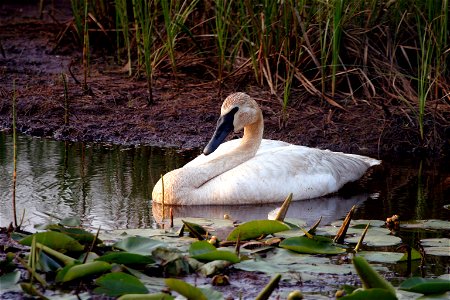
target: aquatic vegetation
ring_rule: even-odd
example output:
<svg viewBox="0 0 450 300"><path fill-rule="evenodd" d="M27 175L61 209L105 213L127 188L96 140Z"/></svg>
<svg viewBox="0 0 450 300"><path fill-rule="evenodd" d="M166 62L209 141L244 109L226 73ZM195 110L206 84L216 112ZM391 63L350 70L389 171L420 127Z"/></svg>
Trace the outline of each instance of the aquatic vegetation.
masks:
<svg viewBox="0 0 450 300"><path fill-rule="evenodd" d="M20 274L11 263L14 255L8 254L5 262L0 262L2 266L10 265L7 272L0 277L0 281L5 289L11 291L21 288L23 292L44 297L47 290L57 290L61 294L67 287L78 286L81 281L86 284L91 292L126 299L172 299L173 294L167 294L166 286L171 291L191 299L222 299L223 295L210 286L195 286L185 280L160 277L187 276L196 272L205 276L211 276L223 273L225 269L232 273L240 270L264 272L271 275L271 279L259 293L254 295L255 299L267 299L276 289L281 278L287 283L294 282L293 274L300 273L304 279L318 281L326 274L347 276L356 269L363 284L363 289L346 286L347 295L344 299L374 299L383 295L383 299L395 299L402 290L415 295L428 294L444 294L449 292L449 281L445 279L413 278L403 281L397 290L379 274L387 268L373 267L364 258L363 252L352 254L348 244L338 246L329 238L316 234L312 234L295 226L272 220L258 220L246 222L237 226L234 230L221 220L209 220L208 224L213 225L208 230L191 219L189 223L174 219L177 228L167 229L140 229L141 236L133 234L138 231L124 230L101 233L98 240L94 234L85 233L68 236L76 229L83 230L77 226L70 226L58 224L48 224L45 231L25 236L18 234L12 235L23 244L31 245L30 254L24 264L35 279L30 282L20 280ZM351 257L353 264L332 264L330 258L337 257ZM284 238L278 235L286 231L297 231L298 237ZM190 223L188 232L180 231L181 235L175 233L182 224ZM278 225L270 234L267 230L275 221ZM71 218L60 223L78 224ZM240 235L252 240L247 241L238 239ZM223 225L227 226L228 233L218 234L225 229ZM235 250L234 245L239 245L239 253ZM349 230L353 228L360 225L350 225ZM127 231L134 235L123 235ZM316 232L323 232L319 226ZM240 234L231 233L237 230ZM256 228L264 228L257 232ZM47 274L45 282L43 274ZM203 219L198 221L206 224Z"/></svg>
<svg viewBox="0 0 450 300"><path fill-rule="evenodd" d="M222 83L224 79L250 75L260 86L265 86L275 95L280 96L284 118L288 118L285 108L290 104L291 90L298 90L300 86L310 95L325 100L332 106L343 109L350 99L356 104L377 97L386 97L386 105L396 108L400 102L406 105L412 125L417 129L420 145L430 138L427 123L429 117L443 120L439 112L434 115L429 103L441 108L448 96L445 92L449 87L448 16L449 4L447 0L431 1L364 1L360 0L306 1L285 1L281 2L264 0L253 3L245 0L231 1L132 1L132 5L123 0L105 1L72 0L75 26L79 35L83 34L83 62L86 70L88 66L87 49L105 46L89 44L89 23L102 29L103 33L115 32L117 53L126 52L129 75L140 72L144 65L151 99L152 78L156 72L164 72L169 65L175 77L181 68L202 68L204 77ZM111 19L110 12L115 12L115 19ZM134 40L138 47L131 47Z"/></svg>

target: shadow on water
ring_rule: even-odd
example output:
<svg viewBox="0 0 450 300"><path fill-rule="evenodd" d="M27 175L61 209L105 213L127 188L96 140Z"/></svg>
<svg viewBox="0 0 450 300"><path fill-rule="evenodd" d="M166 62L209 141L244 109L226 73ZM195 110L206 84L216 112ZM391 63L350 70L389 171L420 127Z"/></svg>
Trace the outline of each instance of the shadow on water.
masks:
<svg viewBox="0 0 450 300"><path fill-rule="evenodd" d="M59 142L20 136L18 140L18 160L16 200L19 220L23 212L24 227L31 230L34 225L55 217L60 218L77 215L81 217L86 226L105 229L152 227L161 216L161 208L151 204L151 193L154 184L164 172L181 166L198 154L197 150L179 152L173 149L162 149L151 147L126 148L115 146ZM355 217L365 219L383 219L394 214L400 215L403 220L426 219L450 219L450 212L442 207L450 202L450 161L394 159L384 161L384 171L375 175L368 181L367 192L376 194L376 197L369 197L365 194L345 197L339 195L304 201L293 202L287 217L301 218L310 224L323 215L323 224L342 218L354 203L360 206ZM274 203L258 206L227 206L174 207L174 217L196 216L194 217L221 218L226 214L235 219L244 221L249 219L266 218L268 212L277 207ZM0 132L0 226L6 226L13 220L11 203L12 193L12 137Z"/></svg>

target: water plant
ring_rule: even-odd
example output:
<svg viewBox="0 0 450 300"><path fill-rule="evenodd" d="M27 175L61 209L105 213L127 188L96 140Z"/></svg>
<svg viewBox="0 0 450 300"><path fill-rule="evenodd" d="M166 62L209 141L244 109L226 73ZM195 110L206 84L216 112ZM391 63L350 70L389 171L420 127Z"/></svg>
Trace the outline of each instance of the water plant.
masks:
<svg viewBox="0 0 450 300"><path fill-rule="evenodd" d="M248 73L256 83L267 88L281 100L284 123L288 117L286 110L290 103L291 89L301 89L337 108L344 109L350 97L356 105L373 97L387 97L386 102L396 108L400 104L407 105L407 118L416 120L415 124L421 145L426 146L427 140L434 138L426 125L428 116L436 120L445 122L439 110L431 110L430 103L437 105L446 101L449 82L448 57L448 0L432 1L364 1L360 0L306 1L278 1L262 0L254 3L246 0L232 1L225 0L209 1L132 1L131 5L122 0L111 3L103 1L72 0L75 27L83 36L83 59L86 78L88 69L89 31L90 12L96 15L97 25L101 22L106 32L113 30L116 34L117 53L126 52L128 75L140 72L143 65L149 89L149 103L153 102L152 87L154 74L161 72L169 65L176 77L180 66L201 65L217 74L219 87L227 78ZM108 17L107 11L115 11L115 22ZM137 67L134 71L132 66L137 63ZM99 45L90 45L93 49ZM98 6L107 7L102 10Z"/></svg>
<svg viewBox="0 0 450 300"><path fill-rule="evenodd" d="M13 165L12 188L12 205L13 209L14 227L18 227L17 217L16 196L17 169L17 141L16 118L16 101L17 101L16 97L15 80L13 82L12 109L12 115L13 137Z"/></svg>

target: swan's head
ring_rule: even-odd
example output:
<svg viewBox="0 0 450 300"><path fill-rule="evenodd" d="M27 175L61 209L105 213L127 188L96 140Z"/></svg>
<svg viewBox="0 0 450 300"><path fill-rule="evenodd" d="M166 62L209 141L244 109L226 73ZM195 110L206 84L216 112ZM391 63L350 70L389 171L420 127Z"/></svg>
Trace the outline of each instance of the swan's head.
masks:
<svg viewBox="0 0 450 300"><path fill-rule="evenodd" d="M238 132L246 126L257 122L261 112L259 107L255 100L245 93L240 92L234 93L228 96L224 101L221 108L221 114L217 124L217 126L213 136L203 152L206 155L210 154L215 151L218 147L232 131Z"/></svg>

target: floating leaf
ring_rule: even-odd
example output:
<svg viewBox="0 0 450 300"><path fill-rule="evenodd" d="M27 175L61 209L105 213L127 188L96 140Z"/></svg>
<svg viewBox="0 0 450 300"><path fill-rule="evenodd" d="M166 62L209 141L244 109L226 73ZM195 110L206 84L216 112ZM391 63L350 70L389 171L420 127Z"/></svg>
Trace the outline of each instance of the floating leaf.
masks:
<svg viewBox="0 0 450 300"><path fill-rule="evenodd" d="M222 260L229 261L233 263L238 263L240 260L236 254L229 251L218 250L212 245L206 241L198 241L191 244L189 251L190 256L196 259L207 261Z"/></svg>
<svg viewBox="0 0 450 300"><path fill-rule="evenodd" d="M316 236L312 239L305 236L298 237L293 237L286 239L279 244L280 247L294 251L299 253L316 254L337 254L346 252L346 249L339 247L334 245L332 240L326 237Z"/></svg>
<svg viewBox="0 0 450 300"><path fill-rule="evenodd" d="M165 280L166 285L172 290L173 290L185 297L189 300L207 300L207 297L203 294L202 290L187 283L183 281L178 279L169 278Z"/></svg>
<svg viewBox="0 0 450 300"><path fill-rule="evenodd" d="M384 234L383 231L375 230L370 229L367 233L364 239L364 244L371 246L381 247L382 246L391 246L401 244L402 242L401 238L392 235ZM352 237L345 238L345 242L353 244L354 242L355 244L359 241L360 237L361 236L356 236Z"/></svg>
<svg viewBox="0 0 450 300"><path fill-rule="evenodd" d="M2 292L7 290L14 289L18 287L17 284L19 282L20 278L20 271L16 271L18 270L0 276L0 284L1 290Z"/></svg>
<svg viewBox="0 0 450 300"><path fill-rule="evenodd" d="M95 235L90 232L80 228L68 228L63 226L57 225L50 225L46 228L49 230L59 232L67 235L75 239L81 243L84 244L92 244L92 243L95 239ZM101 240L97 239L96 240L96 244L101 243Z"/></svg>
<svg viewBox="0 0 450 300"><path fill-rule="evenodd" d="M412 292L421 293L426 295L431 294L440 294L445 292L450 291L450 280L441 279L425 278L417 277L413 277L404 281L400 284L399 289L400 289Z"/></svg>
<svg viewBox="0 0 450 300"><path fill-rule="evenodd" d="M395 294L396 295L394 287L387 281L377 272L376 272L364 258L356 255L353 259L353 264L362 282L365 289L380 288L390 292L395 298Z"/></svg>
<svg viewBox="0 0 450 300"><path fill-rule="evenodd" d="M190 232L193 236L200 240L204 240L204 236L208 235L207 234L207 231L201 226L197 224L190 222L189 222L182 220L184 226L182 228L183 232L180 232L180 236L182 235L184 231Z"/></svg>
<svg viewBox="0 0 450 300"><path fill-rule="evenodd" d="M78 217L68 217L63 219L58 223L64 226L68 226L75 227L81 226L81 219Z"/></svg>
<svg viewBox="0 0 450 300"><path fill-rule="evenodd" d="M290 227L282 222L273 220L254 220L242 224L237 227L228 235L227 240L232 241L236 241L239 235L240 240L247 240L257 238L261 236L291 229Z"/></svg>
<svg viewBox="0 0 450 300"><path fill-rule="evenodd" d="M126 294L147 294L149 291L139 279L134 276L121 272L115 272L113 273L105 274L96 280L96 284L100 286L96 288L95 287L94 292L98 294L104 294L113 297L117 297Z"/></svg>
<svg viewBox="0 0 450 300"><path fill-rule="evenodd" d="M341 300L381 300L379 299L388 300L397 300L397 298L395 294L393 294L388 290L380 288L372 288L370 289L359 289L355 290L352 294L339 298Z"/></svg>
<svg viewBox="0 0 450 300"><path fill-rule="evenodd" d="M55 271L61 268L62 266L56 261L51 257L48 255L43 251L39 251L39 257L38 262L39 270L45 272Z"/></svg>
<svg viewBox="0 0 450 300"><path fill-rule="evenodd" d="M19 241L24 245L31 246L32 241L34 236L36 238L36 242L44 245L55 250L62 252L72 251L76 252L84 250L84 246L80 244L77 240L65 234L57 232L51 231L47 231L49 232L44 232L36 233L25 238Z"/></svg>
<svg viewBox="0 0 450 300"><path fill-rule="evenodd" d="M67 282L73 280L78 279L95 274L103 273L107 271L111 270L112 266L109 263L100 261L96 261L83 264L69 265L60 270L57 274L56 278L56 282Z"/></svg>
<svg viewBox="0 0 450 300"><path fill-rule="evenodd" d="M128 237L114 244L113 247L132 253L144 255L150 255L152 251L156 248L160 246L165 245L163 242L148 238L140 236L136 236L132 237Z"/></svg>
<svg viewBox="0 0 450 300"><path fill-rule="evenodd" d="M417 228L422 229L434 229L438 230L442 229L445 230L449 230L450 228L450 221L449 221L431 219L429 220L419 220L409 223L401 223L401 227L404 228L413 229Z"/></svg>
<svg viewBox="0 0 450 300"><path fill-rule="evenodd" d="M389 263L394 263L407 260L407 253L394 252L372 251L360 251L362 252L358 252L358 256L362 256L363 257L367 260L372 262ZM411 249L411 260L416 260L421 259L421 255L420 254L417 250L413 249Z"/></svg>
<svg viewBox="0 0 450 300"><path fill-rule="evenodd" d="M200 273L205 277L213 275L221 272L227 267L231 265L232 264L228 261L222 260L216 260L204 264L199 268L196 270Z"/></svg>
<svg viewBox="0 0 450 300"><path fill-rule="evenodd" d="M154 294L125 294L118 298L118 300L171 300L175 299L174 297L166 293L158 293Z"/></svg>
<svg viewBox="0 0 450 300"><path fill-rule="evenodd" d="M101 257L97 258L96 261L105 261L105 262L121 264L128 265L134 265L139 264L144 265L151 264L155 262L151 257L133 253L125 252L112 252L101 256Z"/></svg>
<svg viewBox="0 0 450 300"><path fill-rule="evenodd" d="M413 248L411 248L411 260L420 260L422 257L421 253ZM399 261L407 261L408 259L408 254L407 252L403 254L403 255Z"/></svg>

